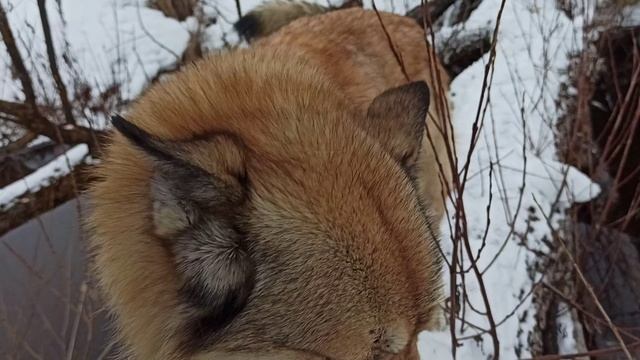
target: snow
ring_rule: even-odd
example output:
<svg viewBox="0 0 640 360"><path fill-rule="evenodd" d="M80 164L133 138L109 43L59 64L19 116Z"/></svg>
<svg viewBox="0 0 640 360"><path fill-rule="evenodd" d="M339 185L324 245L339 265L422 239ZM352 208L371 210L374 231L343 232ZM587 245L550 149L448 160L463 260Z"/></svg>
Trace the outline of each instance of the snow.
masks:
<svg viewBox="0 0 640 360"><path fill-rule="evenodd" d="M558 307L559 314L557 318L558 332L559 330L558 339L558 350L559 354L567 354L576 353L578 347L575 335L575 327L571 312L572 310L565 302L559 302Z"/></svg>
<svg viewBox="0 0 640 360"><path fill-rule="evenodd" d="M34 172L23 178L0 189L0 209L4 211L13 206L18 199L28 193L33 193L50 184L52 179L57 179L70 173L75 166L83 162L89 153L88 145L84 144L80 144L75 146Z"/></svg>
<svg viewBox="0 0 640 360"><path fill-rule="evenodd" d="M467 217L470 245L475 255L483 247L477 265L485 271L484 282L497 328L503 360L530 357L528 338L534 327L535 310L529 293L541 275L531 271L537 259L534 251L549 251L541 239L553 237L544 216L550 216L549 224L557 228L563 219L564 210L573 203L587 201L598 194L599 188L584 174L558 161L554 141L555 121L558 117L557 99L560 84L567 81L563 72L568 64L568 55L582 47L582 26L587 19L578 16L572 20L556 8L553 1L521 0L507 1L501 22L489 101L477 145L471 158L468 183L463 197ZM164 17L160 12L142 7L139 1L90 0L61 0L66 23L61 21L54 1L49 1L49 14L57 43L65 36L75 60L74 69L98 87L105 87L114 82L121 83L127 99L134 99L158 70L171 65L182 52L195 23L193 18L180 22ZM471 143L471 131L480 97L488 54L457 77L451 85L452 114L457 134L458 158L464 159ZM86 145L78 145L34 173L0 190L0 204L11 204L17 197L46 185L51 177L69 173L69 167L81 163L88 152ZM22 27L21 42L31 45L28 67L44 71L42 39L35 1L14 1L9 20ZM231 29L237 17L234 1L206 1L205 13L219 20L205 30L208 49L217 49L227 43L234 44L239 40ZM459 359L489 358L493 352L490 336L470 326L461 327L458 320L455 334L462 339L456 353ZM442 28L437 40L455 32L470 33L495 26L501 0L484 0L463 27ZM423 358L444 359L451 357L451 339L448 329L420 334L419 349ZM0 64L0 99L19 97L19 88L3 60ZM478 283L469 272L465 277L468 301L476 309L485 310ZM376 2L378 9L402 13L419 4L420 0L402 1L381 0ZM467 304L463 321L480 328L488 329L487 317L472 311ZM450 260L452 248L447 220L443 224L442 247ZM489 213L491 221L484 248L482 239L487 223L486 216L490 193L493 197ZM562 327L571 335L572 321L568 316L561 319ZM576 347L569 337L562 345L562 351L568 353ZM262 1L241 1L244 13ZM47 82L39 91L42 96L52 89L53 84ZM71 71L66 66L65 81L70 82ZM444 270L445 285L449 282L448 271ZM0 59L6 59L1 46ZM36 30L31 33L26 23Z"/></svg>
<svg viewBox="0 0 640 360"><path fill-rule="evenodd" d="M482 238L487 225L486 210L491 192L490 225L485 245L477 263L481 270L485 270L484 281L500 342L501 359L530 358L528 339L535 326L535 311L530 294L532 288L542 275L530 271L538 258L532 250L545 252L549 250L541 239L552 239L552 232L544 217L549 216L551 225L556 231L565 211L572 203L587 201L598 194L599 188L578 170L557 161L554 139L555 121L559 116L556 101L560 84L566 79L562 71L567 68L570 53L580 49L583 18L569 19L550 1L507 1L501 22L488 108L470 166L470 176L463 196L467 218L470 243L475 257L483 244ZM458 133L458 156L463 159L470 147L471 131L478 104L486 64L489 60L489 54L456 77L451 86L454 125ZM459 320L456 332L458 338L465 338L457 350L457 357L461 359L489 358L494 353L490 335L467 325L461 330ZM448 330L421 334L419 345L422 357L439 359L451 357L451 338ZM464 31L494 27L500 6L500 0L484 0L464 26ZM481 312L485 311L479 284L471 272L465 276L465 285L469 303ZM467 304L464 321L482 329L490 329L486 316L475 312ZM446 233L441 244L451 258L452 242ZM522 245L521 234L526 234L526 248ZM488 177L492 166L492 189ZM538 221L530 221L533 212ZM448 232L446 221L442 228ZM450 277L445 273L446 284Z"/></svg>
<svg viewBox="0 0 640 360"><path fill-rule="evenodd" d="M132 99L147 85L148 81L159 69L173 64L183 51L189 37L187 26L165 16L158 11L145 8L142 1L104 0L63 0L59 10L55 1L47 1L47 8L62 75L68 87L76 76L86 80L98 89L103 89L114 83L122 84L125 99ZM43 82L36 90L41 97L46 99L48 94L56 94L49 72L38 9L35 1L0 0L8 11L8 16L28 68L40 74ZM0 79L4 85L0 89L0 99L22 98L19 83L10 76L8 57L3 46L0 53L3 60L0 64ZM65 38L68 43L68 51L74 60L71 66L64 61L62 54L65 47ZM64 16L64 22L60 16L60 11Z"/></svg>
<svg viewBox="0 0 640 360"><path fill-rule="evenodd" d="M158 11L145 8L141 1L87 0L63 0L59 9L56 1L47 1L47 10L62 77L69 89L73 89L74 80L85 79L94 89L94 93L107 88L112 84L122 84L123 99L133 99L146 87L151 77L164 67L172 65L185 48L188 38L188 26L166 17ZM5 8L26 65L32 75L37 96L44 102L58 103L56 92L50 74L36 1L0 0ZM67 174L69 169L54 161L26 178L3 189L0 195L0 206L9 206L21 195L48 185L50 178ZM0 46L0 98L8 100L23 99L21 88L17 79L12 76L9 57L4 46ZM102 128L106 126L106 118L98 114L90 114L91 128ZM82 149L87 149L84 145L72 149L68 155L72 165L78 164L75 160ZM63 56L66 48L73 62L67 62ZM39 136L31 145L46 141L45 137ZM64 14L64 21L59 14Z"/></svg>

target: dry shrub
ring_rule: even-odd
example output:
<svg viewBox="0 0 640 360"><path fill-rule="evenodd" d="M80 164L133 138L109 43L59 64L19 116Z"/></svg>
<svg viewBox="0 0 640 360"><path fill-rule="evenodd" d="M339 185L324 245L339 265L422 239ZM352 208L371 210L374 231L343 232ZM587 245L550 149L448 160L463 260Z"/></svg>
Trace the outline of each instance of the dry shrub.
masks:
<svg viewBox="0 0 640 360"><path fill-rule="evenodd" d="M147 7L161 11L165 16L177 19L177 20L182 21L189 17L194 15L197 5L198 7L199 0L147 0Z"/></svg>

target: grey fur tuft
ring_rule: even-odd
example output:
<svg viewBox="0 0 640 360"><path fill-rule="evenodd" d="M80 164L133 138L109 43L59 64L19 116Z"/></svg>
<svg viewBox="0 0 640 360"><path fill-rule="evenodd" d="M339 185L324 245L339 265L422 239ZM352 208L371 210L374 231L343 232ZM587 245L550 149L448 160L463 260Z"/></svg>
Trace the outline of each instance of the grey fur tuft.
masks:
<svg viewBox="0 0 640 360"><path fill-rule="evenodd" d="M297 19L302 17L322 14L331 10L331 8L302 1L288 0L273 0L259 6L254 9L239 19L234 25L234 27L241 37L250 42L256 39L267 36L275 32Z"/></svg>

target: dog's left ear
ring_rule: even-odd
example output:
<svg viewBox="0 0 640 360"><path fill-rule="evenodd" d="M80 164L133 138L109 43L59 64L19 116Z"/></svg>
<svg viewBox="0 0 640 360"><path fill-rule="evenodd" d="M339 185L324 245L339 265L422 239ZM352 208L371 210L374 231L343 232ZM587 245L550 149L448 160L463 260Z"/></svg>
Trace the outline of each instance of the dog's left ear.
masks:
<svg viewBox="0 0 640 360"><path fill-rule="evenodd" d="M369 107L366 119L362 126L368 134L379 142L382 146L406 170L410 172L415 165L420 151L425 131L426 120L430 99L430 93L427 84L423 81L418 81L387 90L375 98Z"/></svg>
<svg viewBox="0 0 640 360"><path fill-rule="evenodd" d="M150 183L153 206L152 218L156 235L163 237L170 237L183 230L198 219L203 217L229 213L229 209L237 208L247 191L245 170L243 145L236 139L226 135L214 135L207 139L186 141L168 141L156 137L118 115L112 117L112 123L117 131L128 139L132 144L145 153L152 163L153 175Z"/></svg>
<svg viewBox="0 0 640 360"><path fill-rule="evenodd" d="M189 328L194 338L199 339L208 334L205 330L212 331L226 325L243 309L253 289L255 272L254 264L247 250L246 238L237 219L242 216L243 206L248 190L248 182L245 166L244 146L240 139L229 134L214 134L207 138L182 141L173 141L158 138L120 116L114 116L111 121L115 129L149 159L153 173L149 184L153 233L167 242L172 251L177 272L182 282L180 292L188 302L207 322L195 321Z"/></svg>

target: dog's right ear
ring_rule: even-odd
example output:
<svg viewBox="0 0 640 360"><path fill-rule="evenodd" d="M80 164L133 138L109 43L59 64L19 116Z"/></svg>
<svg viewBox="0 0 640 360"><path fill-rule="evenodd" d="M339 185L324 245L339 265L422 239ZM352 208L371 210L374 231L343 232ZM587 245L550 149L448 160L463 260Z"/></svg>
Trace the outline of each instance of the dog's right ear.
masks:
<svg viewBox="0 0 640 360"><path fill-rule="evenodd" d="M248 191L243 145L239 140L229 135L213 135L207 138L190 141L169 141L158 138L119 116L113 116L112 121L115 128L150 159L153 171L150 188L154 234L166 240L173 253L177 271L182 282L181 289L182 296L199 315L184 331L194 333L191 340L197 343L209 334L230 321L242 310L253 288L254 280L254 265L247 251L246 239L238 223Z"/></svg>
<svg viewBox="0 0 640 360"><path fill-rule="evenodd" d="M367 133L381 144L383 148L411 174L416 164L425 133L426 120L430 99L430 93L427 84L423 81L418 81L387 90L373 100L368 110L367 116L362 126Z"/></svg>

